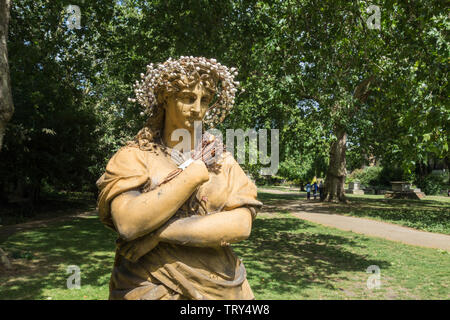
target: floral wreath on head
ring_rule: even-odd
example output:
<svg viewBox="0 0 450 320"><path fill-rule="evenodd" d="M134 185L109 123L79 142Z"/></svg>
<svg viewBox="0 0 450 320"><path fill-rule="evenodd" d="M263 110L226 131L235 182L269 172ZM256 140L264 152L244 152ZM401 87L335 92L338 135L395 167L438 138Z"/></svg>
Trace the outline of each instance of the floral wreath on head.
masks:
<svg viewBox="0 0 450 320"><path fill-rule="evenodd" d="M138 102L144 110L140 114L151 118L158 114L164 102L163 93L166 92L170 94L178 92L199 82L208 90L215 94L215 102L211 105L206 113L204 121L208 126L213 127L224 120L227 115L234 105L237 88L240 82L233 80L238 74L235 67L230 69L216 61L216 59L209 59L202 57L182 56L177 60L170 58L165 62L154 65L153 63L148 65L146 74L141 74L141 81L137 81L134 85L135 98L128 98L132 102Z"/></svg>
<svg viewBox="0 0 450 320"><path fill-rule="evenodd" d="M205 114L204 122L211 128L223 121L234 105L237 87L241 84L233 79L238 75L236 68L229 68L219 63L214 59L209 59L202 57L182 56L177 61L170 58L165 62L156 65L152 63L148 65L146 74L141 74L141 81L137 81L134 85L135 98L128 98L132 102L138 102L143 109L141 116L147 116L147 122L132 141L127 141L127 146L135 147L145 151L152 150L159 154L159 149L168 154L167 148L162 145L161 132L163 128L165 99L167 95L179 92L200 82L206 90L210 91L214 96L213 102ZM213 146L223 146L221 141L209 144L211 136L206 134L202 137L201 149L197 151L196 156L204 159L204 151ZM160 184L169 181L179 174L181 169L176 169L167 176ZM142 192L146 192L156 187L150 179L142 188ZM185 160L181 156L175 157L172 149L171 157L179 164ZM206 165L212 169L217 168L215 163ZM204 148L202 142L207 142Z"/></svg>

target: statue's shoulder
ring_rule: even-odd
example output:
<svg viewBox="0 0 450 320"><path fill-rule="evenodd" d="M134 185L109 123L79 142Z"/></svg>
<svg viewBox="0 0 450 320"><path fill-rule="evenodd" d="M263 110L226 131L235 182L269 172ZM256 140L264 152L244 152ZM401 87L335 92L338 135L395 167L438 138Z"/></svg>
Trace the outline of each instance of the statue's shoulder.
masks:
<svg viewBox="0 0 450 320"><path fill-rule="evenodd" d="M222 165L226 167L229 167L240 166L239 164L236 160L234 156L234 155L230 152L227 151L222 154L222 158L219 163Z"/></svg>
<svg viewBox="0 0 450 320"><path fill-rule="evenodd" d="M117 163L118 162L131 166L144 167L148 168L158 166L163 162L167 162L167 150L161 145L154 143L151 148L140 149L139 147L127 145L119 149L111 159L112 160Z"/></svg>
<svg viewBox="0 0 450 320"><path fill-rule="evenodd" d="M146 167L148 160L148 156L146 152L136 147L128 146L124 146L117 150L116 152L111 158L108 163L106 169L108 170L129 169L133 168L133 169Z"/></svg>
<svg viewBox="0 0 450 320"><path fill-rule="evenodd" d="M112 160L113 158L118 159L125 159L129 158L142 157L145 153L137 147L129 146L127 146L129 145L121 147L118 151L117 149L116 153L113 155Z"/></svg>
<svg viewBox="0 0 450 320"><path fill-rule="evenodd" d="M224 165L231 164L233 164L237 161L234 158L233 154L227 151L226 151L222 153L220 162Z"/></svg>

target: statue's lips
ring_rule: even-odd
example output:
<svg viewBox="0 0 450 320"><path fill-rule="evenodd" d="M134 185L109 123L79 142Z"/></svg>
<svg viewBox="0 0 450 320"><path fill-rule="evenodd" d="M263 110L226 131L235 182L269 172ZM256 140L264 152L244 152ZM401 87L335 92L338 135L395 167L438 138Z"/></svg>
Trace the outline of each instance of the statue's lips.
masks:
<svg viewBox="0 0 450 320"><path fill-rule="evenodd" d="M187 120L189 123L194 123L196 121L202 121L202 119L197 117L188 117Z"/></svg>

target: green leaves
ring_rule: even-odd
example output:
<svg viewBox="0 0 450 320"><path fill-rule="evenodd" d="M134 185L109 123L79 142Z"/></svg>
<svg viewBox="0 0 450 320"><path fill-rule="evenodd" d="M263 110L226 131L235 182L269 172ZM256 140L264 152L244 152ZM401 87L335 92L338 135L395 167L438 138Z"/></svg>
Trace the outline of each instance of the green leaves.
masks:
<svg viewBox="0 0 450 320"><path fill-rule="evenodd" d="M138 1L134 0L85 2L80 4L83 29L68 32L62 23L63 3L57 2L23 0L13 4L9 46L14 99L17 109L6 143L10 158L25 171L23 175L37 180L51 177L55 184L74 180L73 186L90 183L101 173L108 158L143 125L138 108L126 101L132 94L132 85L147 63L165 61L169 56L194 55L213 57L224 64L239 68L239 79L246 91L237 97L237 105L221 128L280 128L280 159L286 176L305 179L311 174L322 174L326 169L330 144L336 137L336 128L344 128L348 134L349 167L362 165L365 155L373 155L385 162L403 166L408 171L431 157L441 159L448 156L448 125L450 114L447 104L449 44L445 37L450 23L443 4L421 0L412 2L390 1L381 3L381 30L368 30L364 19L369 2L303 0L299 1ZM10 161L0 169L7 175L14 163ZM21 155L23 149L36 156L31 158ZM368 79L373 79L367 87L362 85ZM67 166L74 168L70 173L64 171ZM42 166L35 170L38 159Z"/></svg>

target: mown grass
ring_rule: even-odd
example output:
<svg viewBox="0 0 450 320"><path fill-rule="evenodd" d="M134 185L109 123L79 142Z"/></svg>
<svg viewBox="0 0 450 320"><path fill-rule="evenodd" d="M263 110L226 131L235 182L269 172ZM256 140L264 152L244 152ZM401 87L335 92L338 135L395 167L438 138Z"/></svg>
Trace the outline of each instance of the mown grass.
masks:
<svg viewBox="0 0 450 320"><path fill-rule="evenodd" d="M49 219L72 214L82 211L90 211L95 209L96 205L95 194L88 192L72 192L58 191L60 192L46 193L42 194L41 199L36 203L29 202L9 203L1 203L0 208L0 227L38 220Z"/></svg>
<svg viewBox="0 0 450 320"><path fill-rule="evenodd" d="M251 238L233 246L239 257L243 258L247 270L248 278L257 299L450 299L450 254L445 251L415 247L375 238L371 238L303 221L288 214L276 213L261 213L255 221ZM14 271L1 271L0 276L0 299L107 299L109 278L113 263L115 234L103 226L96 217L85 217L57 224L53 226L15 234L0 246L13 256ZM69 275L66 268L71 265L78 265L81 270L81 289L66 289L66 282ZM377 265L381 270L381 288L369 290L366 285L369 275L365 270L371 265Z"/></svg>
<svg viewBox="0 0 450 320"><path fill-rule="evenodd" d="M323 226L298 219L288 214L265 214L255 221L253 232L250 240L236 246L236 251L244 260L248 273L249 280L258 299L450 299L450 252L439 250L415 247L377 238L368 237ZM367 289L367 279L371 275L365 272L370 265L377 265L381 271L381 289Z"/></svg>
<svg viewBox="0 0 450 320"><path fill-rule="evenodd" d="M348 195L351 203L345 207L337 208L336 212L341 214L359 217L364 217L382 220L425 231L447 234L450 234L450 200L448 197L434 196L429 196L425 199L421 200L386 199L382 196L364 196Z"/></svg>
<svg viewBox="0 0 450 320"><path fill-rule="evenodd" d="M334 213L344 215L366 218L393 223L424 231L440 233L446 234L450 234L450 198L441 196L428 196L422 200L385 199L383 195L347 195L349 202L348 204L319 203L319 200L306 201L306 193L302 192L299 198L298 193L290 194L276 194L259 192L258 196L264 204L275 205L285 200L292 202L296 202L300 211L303 205L314 204L318 205L310 211L326 213Z"/></svg>
<svg viewBox="0 0 450 320"><path fill-rule="evenodd" d="M101 224L96 216L85 218L78 218L62 223L57 223L53 226L15 234L0 246L12 256L18 256L20 259L12 259L16 270L12 272L8 271L0 275L0 299L104 299L108 297L108 282L113 263L115 234ZM66 280L71 274L67 273L67 268L71 265L76 265L80 267L81 273L81 289L67 289Z"/></svg>

